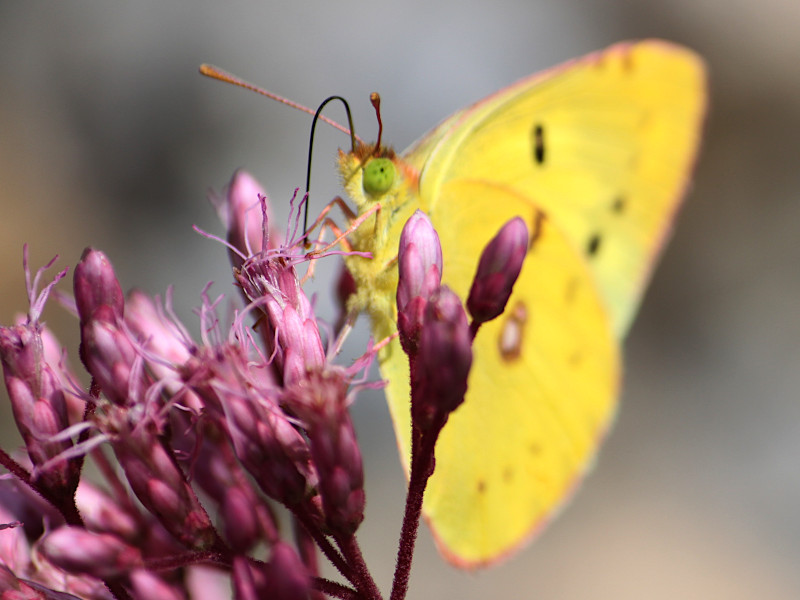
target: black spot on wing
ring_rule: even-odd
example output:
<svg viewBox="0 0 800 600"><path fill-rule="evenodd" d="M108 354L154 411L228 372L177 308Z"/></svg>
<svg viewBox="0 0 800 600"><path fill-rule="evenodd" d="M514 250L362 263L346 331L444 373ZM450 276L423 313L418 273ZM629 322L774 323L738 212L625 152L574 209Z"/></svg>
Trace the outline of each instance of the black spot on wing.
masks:
<svg viewBox="0 0 800 600"><path fill-rule="evenodd" d="M544 129L541 124L538 123L534 125L532 132L533 144L533 156L536 164L540 165L544 164L546 154L545 149L545 140Z"/></svg>
<svg viewBox="0 0 800 600"><path fill-rule="evenodd" d="M545 218L545 214L539 210L535 210L533 218L530 224L528 252L532 252L541 235L543 223Z"/></svg>
<svg viewBox="0 0 800 600"><path fill-rule="evenodd" d="M590 237L587 243L586 252L589 257L593 257L597 256L601 246L602 238L600 233L593 233Z"/></svg>
<svg viewBox="0 0 800 600"><path fill-rule="evenodd" d="M627 207L627 202L625 197L621 195L615 198L611 206L612 213L619 215L624 213Z"/></svg>

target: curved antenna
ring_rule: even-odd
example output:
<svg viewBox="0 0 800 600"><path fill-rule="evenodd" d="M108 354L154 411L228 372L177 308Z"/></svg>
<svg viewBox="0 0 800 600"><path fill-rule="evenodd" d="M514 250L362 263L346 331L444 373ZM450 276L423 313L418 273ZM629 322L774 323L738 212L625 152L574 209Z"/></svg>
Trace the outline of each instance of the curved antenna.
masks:
<svg viewBox="0 0 800 600"><path fill-rule="evenodd" d="M380 108L381 99L379 94L376 92L370 93L370 101L375 110L378 123L378 134L374 152L376 157L380 154L381 143L383 126Z"/></svg>
<svg viewBox="0 0 800 600"><path fill-rule="evenodd" d="M312 159L314 138L316 125L318 120L329 121L320 114L328 103L335 100L339 100L343 103L347 116L349 127L349 132L351 139L351 151L355 153L357 140L363 144L360 139L355 135L351 111L348 103L342 96L330 96L323 101L317 109L312 122L310 136L307 166L306 191L306 198L303 229L304 235L307 231L308 211L308 199L310 192L310 183Z"/></svg>
<svg viewBox="0 0 800 600"><path fill-rule="evenodd" d="M210 64L203 64L199 67L199 71L202 75L252 91L301 111L311 115L316 115L312 109L266 90L244 80L239 78L232 74ZM355 138L358 142L363 143L363 141L352 133L352 124L349 130L345 127L330 119L319 115L319 119L339 130Z"/></svg>

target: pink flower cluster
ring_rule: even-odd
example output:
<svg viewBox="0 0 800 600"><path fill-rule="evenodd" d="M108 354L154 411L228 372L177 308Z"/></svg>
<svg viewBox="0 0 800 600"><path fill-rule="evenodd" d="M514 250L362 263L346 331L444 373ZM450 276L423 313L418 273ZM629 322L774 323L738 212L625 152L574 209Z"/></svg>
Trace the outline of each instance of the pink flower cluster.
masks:
<svg viewBox="0 0 800 600"><path fill-rule="evenodd" d="M106 255L87 248L74 271L74 307L81 328L80 359L92 382L84 389L41 317L46 300L66 270L41 289L44 267L32 278L25 260L30 311L13 326L0 327L0 359L15 421L26 446L15 454L0 450L0 464L10 473L0 480L0 600L47 599L203 599L216 597L215 588L203 582L212 574L229 578L236 599L381 598L354 537L365 513L364 476L360 451L348 409L358 389L369 385L363 375L373 356L371 349L349 368L335 364L329 350L342 342L321 328L294 268L307 259L304 237L274 243L281 235L271 230L263 192L249 174L238 172L218 208L226 227L235 280L247 305L223 327L214 302L204 293L200 310L201 340L195 341L166 305L136 290L125 296ZM399 249L398 325L401 342L411 361L414 438L410 487L392 599L405 597L423 493L432 469L435 441L449 414L463 401L471 359L471 342L479 323L502 311L525 254L528 233L522 220L511 221L488 248L468 302L480 307L470 324L460 300L441 283L442 261L438 239L427 217L417 212L405 228ZM274 516L275 502L286 507L295 523L293 541L285 539ZM318 550L337 568L344 584L319 576ZM100 477L84 474L88 457Z"/></svg>

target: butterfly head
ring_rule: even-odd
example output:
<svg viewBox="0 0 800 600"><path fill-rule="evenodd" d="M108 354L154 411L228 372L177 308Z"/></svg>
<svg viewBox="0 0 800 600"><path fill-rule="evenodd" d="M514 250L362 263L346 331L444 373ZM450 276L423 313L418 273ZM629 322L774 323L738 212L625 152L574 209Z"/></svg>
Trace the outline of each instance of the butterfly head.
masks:
<svg viewBox="0 0 800 600"><path fill-rule="evenodd" d="M348 195L354 201L360 213L378 202L387 207L396 203L399 198L408 195L404 192L417 180L415 174L396 154L391 147L381 147L376 150L374 145L363 145L359 144L354 152L340 151L338 163L344 187Z"/></svg>

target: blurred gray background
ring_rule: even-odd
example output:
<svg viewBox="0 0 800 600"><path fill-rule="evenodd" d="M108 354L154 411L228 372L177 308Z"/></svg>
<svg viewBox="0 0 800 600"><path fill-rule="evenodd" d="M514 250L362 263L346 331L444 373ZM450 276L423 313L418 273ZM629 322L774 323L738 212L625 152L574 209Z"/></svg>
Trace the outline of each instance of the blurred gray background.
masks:
<svg viewBox="0 0 800 600"><path fill-rule="evenodd" d="M222 232L205 198L208 187L222 188L236 167L245 167L263 182L276 205L285 204L294 188L304 183L310 117L252 94L199 77L196 66L209 61L312 107L332 93L345 95L353 104L357 132L371 140L375 125L367 94L381 92L386 139L401 149L453 111L525 75L623 39L657 36L687 44L706 56L711 72L712 98L706 138L693 189L628 342L625 393L617 424L578 496L536 543L502 566L472 575L457 571L438 559L427 531L421 533L409 598L649 598L800 598L800 272L800 168L800 76L800 5L794 0L527 1L287 2L0 2L0 320L6 324L25 304L20 248L28 241L35 267L59 253L62 265L73 265L87 244L109 254L124 285L159 294L175 283L179 314L196 329L191 310L204 283L213 279L215 292L232 292L224 251L191 231L191 224ZM362 396L354 410L366 458L368 515L360 535L367 559L381 585L388 591L405 491L385 407L379 396ZM333 167L333 150L348 141L343 135L321 127L312 182L317 208L339 191ZM76 325L55 305L46 315L66 346L76 349ZM317 281L323 317L333 318L327 299L332 274L322 272ZM363 337L350 340L351 354L363 347ZM3 432L4 448L18 442ZM339 107L331 108L330 116L343 121Z"/></svg>

